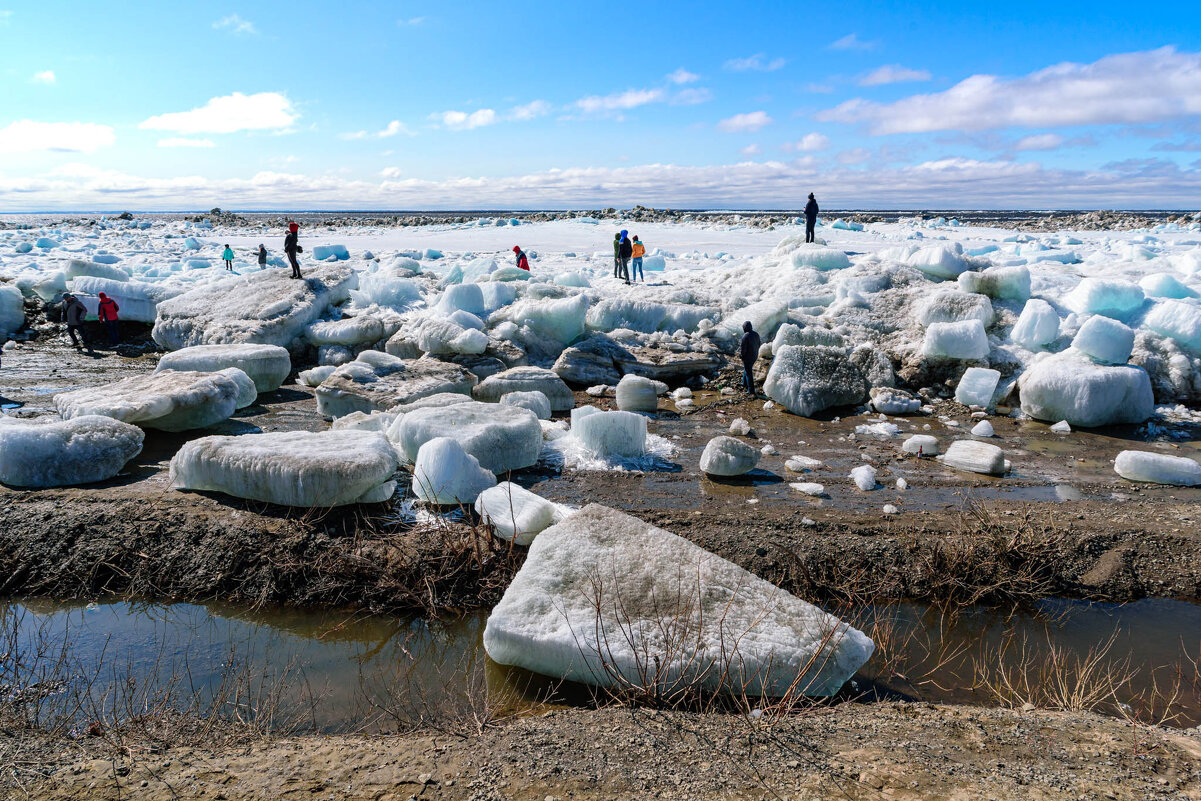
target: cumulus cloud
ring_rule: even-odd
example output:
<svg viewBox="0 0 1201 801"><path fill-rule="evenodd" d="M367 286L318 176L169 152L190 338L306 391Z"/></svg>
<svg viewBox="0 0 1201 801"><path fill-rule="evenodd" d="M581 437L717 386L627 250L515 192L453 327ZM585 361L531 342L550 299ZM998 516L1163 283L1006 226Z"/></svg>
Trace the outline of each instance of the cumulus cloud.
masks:
<svg viewBox="0 0 1201 801"><path fill-rule="evenodd" d="M37 83L50 85L56 83L56 76L53 70L46 70L35 73L30 80L34 83Z"/></svg>
<svg viewBox="0 0 1201 801"><path fill-rule="evenodd" d="M907 82L922 82L931 80L932 76L930 72L923 70L906 68L900 65L884 65L870 72L859 81L859 85L867 87Z"/></svg>
<svg viewBox="0 0 1201 801"><path fill-rule="evenodd" d="M760 71L769 72L779 70L787 63L786 59L779 57L769 60L765 53L758 53L748 57L731 59L726 61L723 66L725 69L738 72L745 71Z"/></svg>
<svg viewBox="0 0 1201 801"><path fill-rule="evenodd" d="M666 76L668 81L674 84L680 85L694 82L699 79L699 75L688 71L681 67Z"/></svg>
<svg viewBox="0 0 1201 801"><path fill-rule="evenodd" d="M1014 144L1013 149L1019 151L1030 151L1051 150L1059 148L1064 144L1065 140L1063 136L1052 133L1039 134L1027 136L1020 139Z"/></svg>
<svg viewBox="0 0 1201 801"><path fill-rule="evenodd" d="M115 142L113 127L92 123L70 122L39 122L26 119L13 122L0 129L0 153L10 154L41 151L60 152L93 152L99 148L111 145Z"/></svg>
<svg viewBox="0 0 1201 801"><path fill-rule="evenodd" d="M943 92L913 96L893 103L874 103L857 97L818 114L819 120L863 124L874 134L917 133L945 130L975 131L1013 126L1032 127L1151 123L1201 114L1201 53L1181 53L1168 46L1157 50L1111 55L1089 64L1063 63L1012 80L990 75L974 75Z"/></svg>
<svg viewBox="0 0 1201 801"><path fill-rule="evenodd" d="M286 96L275 92L265 92L249 95L236 92L230 95L210 99L205 105L188 111L167 113L151 117L139 124L139 128L145 130L163 130L183 134L214 133L229 133L251 130L279 130L288 128L299 116Z"/></svg>
<svg viewBox="0 0 1201 801"><path fill-rule="evenodd" d="M706 88L686 88L674 94L670 99L670 103L674 105L694 105L709 102L713 96L711 91Z"/></svg>
<svg viewBox="0 0 1201 801"><path fill-rule="evenodd" d="M602 96L593 95L582 98L576 101L576 107L587 113L596 113L626 110L653 103L661 102L666 98L663 89L630 89L623 92Z"/></svg>
<svg viewBox="0 0 1201 801"><path fill-rule="evenodd" d="M498 120L496 112L492 109L480 109L470 113L461 111L453 110L443 112L433 115L433 118L451 130L470 130L495 124Z"/></svg>
<svg viewBox="0 0 1201 801"><path fill-rule="evenodd" d="M746 156L753 156L761 154L761 148L759 144L753 143L739 150L740 153Z"/></svg>
<svg viewBox="0 0 1201 801"><path fill-rule="evenodd" d="M824 150L829 146L829 138L821 133L813 132L806 135L795 144L795 148L800 151L809 152Z"/></svg>
<svg viewBox="0 0 1201 801"><path fill-rule="evenodd" d="M213 23L212 28L220 30L226 30L238 35L251 35L259 33L252 22L242 19L236 12Z"/></svg>
<svg viewBox="0 0 1201 801"><path fill-rule="evenodd" d="M851 33L830 43L829 48L833 50L854 51L868 51L874 49L878 43L871 41L866 41L859 39L856 33Z"/></svg>
<svg viewBox="0 0 1201 801"><path fill-rule="evenodd" d="M402 174L402 170L397 167L387 167L380 171L381 176L387 179L395 179L400 178Z"/></svg>
<svg viewBox="0 0 1201 801"><path fill-rule="evenodd" d="M157 146L161 148L214 148L216 143L209 139L196 139L179 137L161 139L157 142Z"/></svg>
<svg viewBox="0 0 1201 801"><path fill-rule="evenodd" d="M738 114L720 121L716 126L719 131L730 133L755 132L772 123L772 118L763 111L756 111L747 113Z"/></svg>
<svg viewBox="0 0 1201 801"><path fill-rule="evenodd" d="M509 114L510 119L521 121L529 120L544 116L550 112L552 108L551 104L544 100L539 99L526 104L514 107Z"/></svg>

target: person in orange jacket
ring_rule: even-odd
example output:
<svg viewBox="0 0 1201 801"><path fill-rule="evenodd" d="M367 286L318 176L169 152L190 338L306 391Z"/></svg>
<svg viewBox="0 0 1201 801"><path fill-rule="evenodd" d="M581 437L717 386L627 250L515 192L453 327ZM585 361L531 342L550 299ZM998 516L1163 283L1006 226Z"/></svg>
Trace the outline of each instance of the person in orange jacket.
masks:
<svg viewBox="0 0 1201 801"><path fill-rule="evenodd" d="M111 344L115 346L120 342L118 315L119 305L102 291L98 295L99 300L97 314L98 320L102 322L107 330Z"/></svg>
<svg viewBox="0 0 1201 801"><path fill-rule="evenodd" d="M639 276L645 284L645 279L643 269L643 258L647 250L636 234L633 238L631 251L632 259L631 265L632 265L631 276L632 280L639 280Z"/></svg>
<svg viewBox="0 0 1201 801"><path fill-rule="evenodd" d="M519 246L515 245L512 249L515 254L517 267L528 272L530 271L528 260L526 255Z"/></svg>

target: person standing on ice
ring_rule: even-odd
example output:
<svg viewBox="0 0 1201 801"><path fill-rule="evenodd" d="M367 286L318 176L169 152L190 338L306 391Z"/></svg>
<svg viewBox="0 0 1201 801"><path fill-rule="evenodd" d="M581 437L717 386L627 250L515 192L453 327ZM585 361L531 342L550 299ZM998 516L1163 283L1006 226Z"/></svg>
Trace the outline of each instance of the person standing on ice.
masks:
<svg viewBox="0 0 1201 801"><path fill-rule="evenodd" d="M620 255L622 237L624 232L620 232L615 235L613 247L614 249L614 276L616 279L620 277L621 266Z"/></svg>
<svg viewBox="0 0 1201 801"><path fill-rule="evenodd" d="M66 292L63 296L62 316L67 326L68 334L74 347L78 350L81 348L80 339L82 344L91 353L92 346L82 326L87 313L86 307L73 295Z"/></svg>
<svg viewBox="0 0 1201 801"><path fill-rule="evenodd" d="M819 209L813 193L809 193L808 200L804 210L806 221L806 243L811 243L815 241L815 233L814 231Z"/></svg>
<svg viewBox="0 0 1201 801"><path fill-rule="evenodd" d="M98 295L99 301L97 314L98 318L106 327L111 345L116 346L120 341L118 318L119 305L102 291Z"/></svg>
<svg viewBox="0 0 1201 801"><path fill-rule="evenodd" d="M637 280L641 276L642 281L645 283L645 279L643 271L643 258L646 251L645 247L636 234L632 239L632 266L633 280Z"/></svg>
<svg viewBox="0 0 1201 801"><path fill-rule="evenodd" d="M516 266L519 268L528 272L530 271L528 260L526 255L519 246L515 245L512 249L516 258Z"/></svg>
<svg viewBox="0 0 1201 801"><path fill-rule="evenodd" d="M744 333L740 342L739 353L744 368L743 377L743 385L747 392L753 397L755 396L755 385L753 375L753 367L758 357L761 344L761 339L758 333L753 330L753 325L749 320L743 323Z"/></svg>
<svg viewBox="0 0 1201 801"><path fill-rule="evenodd" d="M228 271L232 271L232 261L234 257L234 253L229 245L226 243L222 256L225 263L225 266Z"/></svg>
<svg viewBox="0 0 1201 801"><path fill-rule="evenodd" d="M620 238L618 247L619 275L618 277L624 280L626 284L630 284L629 267L629 263L632 253L632 244L629 238L627 230L622 230L619 235Z"/></svg>
<svg viewBox="0 0 1201 801"><path fill-rule="evenodd" d="M292 268L292 278L297 279L302 278L299 264L297 260L297 254L303 252L303 248L298 243L298 234L299 226L296 222L289 223L289 233L285 236L284 245L284 249Z"/></svg>
<svg viewBox="0 0 1201 801"><path fill-rule="evenodd" d="M257 256L257 263L260 268L265 268L267 263L267 257L268 255L264 245L260 244Z"/></svg>

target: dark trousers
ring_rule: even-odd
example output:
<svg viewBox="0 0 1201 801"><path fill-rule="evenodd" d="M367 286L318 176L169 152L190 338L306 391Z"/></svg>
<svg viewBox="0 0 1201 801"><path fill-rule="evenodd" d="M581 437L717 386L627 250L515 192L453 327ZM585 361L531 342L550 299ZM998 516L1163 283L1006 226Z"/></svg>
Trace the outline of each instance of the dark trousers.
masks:
<svg viewBox="0 0 1201 801"><path fill-rule="evenodd" d="M743 372L743 387L749 394L754 395L755 393L755 384L753 376L753 362L743 362L744 371Z"/></svg>
<svg viewBox="0 0 1201 801"><path fill-rule="evenodd" d="M110 344L115 345L119 344L120 340L119 325L118 320L106 320L105 324L110 342Z"/></svg>
<svg viewBox="0 0 1201 801"><path fill-rule="evenodd" d="M807 219L806 224L806 243L810 243L815 241L815 219Z"/></svg>
<svg viewBox="0 0 1201 801"><path fill-rule="evenodd" d="M618 277L625 280L628 283L630 279L629 272L629 257L622 257L619 259L620 265L620 273Z"/></svg>
<svg viewBox="0 0 1201 801"><path fill-rule="evenodd" d="M81 339L83 347L91 348L91 344L87 335L82 325L72 325L68 324L67 328L68 334L74 347L78 348L81 347Z"/></svg>
<svg viewBox="0 0 1201 801"><path fill-rule="evenodd" d="M292 252L288 252L287 254L292 270L292 278L301 278L300 267L296 258L296 254Z"/></svg>
<svg viewBox="0 0 1201 801"><path fill-rule="evenodd" d="M621 273L621 260L619 256L615 256L614 261L614 277L620 277Z"/></svg>

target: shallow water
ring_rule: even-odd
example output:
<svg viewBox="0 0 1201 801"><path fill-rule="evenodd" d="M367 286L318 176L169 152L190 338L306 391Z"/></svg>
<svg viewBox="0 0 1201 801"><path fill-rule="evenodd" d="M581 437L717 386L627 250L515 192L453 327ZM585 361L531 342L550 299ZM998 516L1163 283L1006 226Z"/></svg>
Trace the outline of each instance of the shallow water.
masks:
<svg viewBox="0 0 1201 801"><path fill-rule="evenodd" d="M0 685L29 685L57 662L66 686L98 697L117 718L122 687L176 692L178 703L226 699L237 688L239 704L294 718L306 727L326 731L389 731L420 721L446 723L481 713L504 714L536 711L547 705L589 704L593 699L587 688L557 682L491 662L481 648L486 612L471 612L449 622L326 611L120 601L84 605L35 599L0 602L0 619L7 637L22 643L20 664L7 655L0 663ZM1201 723L1201 700L1193 661L1201 657L1201 605L1154 598L1124 605L1048 600L1036 611L1008 615L972 608L952 617L918 604L834 610L878 639L877 653L844 690L846 698L910 698L936 702L996 704L999 700L986 685L1051 664L1053 650L1070 673L1093 652L1105 651L1097 665L1130 678L1119 690L1117 699L1145 718L1160 717L1162 702L1150 701L1154 685L1164 691L1183 675L1173 724L1191 726ZM29 672L40 642L45 650L38 677Z"/></svg>

